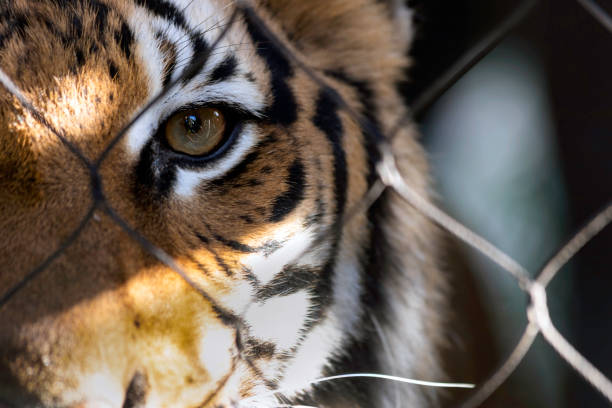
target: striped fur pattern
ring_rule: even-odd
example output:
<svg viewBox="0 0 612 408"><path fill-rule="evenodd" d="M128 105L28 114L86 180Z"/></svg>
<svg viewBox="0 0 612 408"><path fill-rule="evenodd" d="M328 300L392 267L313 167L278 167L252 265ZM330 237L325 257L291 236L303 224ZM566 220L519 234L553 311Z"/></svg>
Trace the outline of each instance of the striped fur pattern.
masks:
<svg viewBox="0 0 612 408"><path fill-rule="evenodd" d="M237 4L227 0L7 0L0 3L0 64L46 119L91 160L98 157L116 133L167 85L178 79L202 53L211 54L204 67L180 82L134 124L100 166L102 187L109 206L152 243L167 252L207 298L147 252L101 210L97 210L76 241L0 310L0 401L17 406L74 407L218 407L299 404L332 407L434 406L438 398L429 390L374 381L341 381L303 388L305 382L322 376L354 372L374 372L435 380L443 378L437 351L443 340L445 278L438 265L438 234L432 225L392 193L386 193L372 208L353 217L349 223L340 222L374 182L378 153L372 138L340 107L331 92L314 83L289 57L275 48L261 28L240 13L234 25L226 27ZM404 54L410 42L409 12L398 3L367 0L260 0L251 4L266 24L291 52L314 68L336 92L383 133L389 133L396 119L407 113L394 87L407 63ZM74 230L91 205L90 177L83 164L4 89L0 90L0 292L10 288L54 251ZM209 157L191 157L171 150L164 139L163 124L176 111L195 106L218 106L235 119L233 131L219 151ZM399 131L393 143L401 169L410 186L428 197L427 164L411 125ZM284 389L283 395L269 396L270 389ZM224 28L228 32L218 43L216 38Z"/></svg>

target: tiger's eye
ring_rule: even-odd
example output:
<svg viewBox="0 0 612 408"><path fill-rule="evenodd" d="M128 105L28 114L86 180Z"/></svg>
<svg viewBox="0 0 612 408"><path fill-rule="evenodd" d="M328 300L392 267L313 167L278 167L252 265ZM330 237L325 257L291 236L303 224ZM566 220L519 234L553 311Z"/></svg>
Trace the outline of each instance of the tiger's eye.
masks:
<svg viewBox="0 0 612 408"><path fill-rule="evenodd" d="M171 116L166 125L165 133L168 143L173 150L193 156L200 156L212 153L219 145L222 141L225 133L226 123L224 116L219 110L212 108L198 108L178 112Z"/></svg>

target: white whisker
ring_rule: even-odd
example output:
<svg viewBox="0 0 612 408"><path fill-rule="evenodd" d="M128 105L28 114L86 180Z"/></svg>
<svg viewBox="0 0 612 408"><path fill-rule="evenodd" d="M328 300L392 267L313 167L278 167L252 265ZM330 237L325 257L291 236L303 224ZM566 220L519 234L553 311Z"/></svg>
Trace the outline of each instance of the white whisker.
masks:
<svg viewBox="0 0 612 408"><path fill-rule="evenodd" d="M307 382L302 386L298 388L284 389L279 389L255 396L239 401L238 405L255 401L261 398L264 398L276 395L280 393L290 393L300 389L304 389L312 385L341 379L360 378L367 378L380 379L428 387L447 388L461 388L470 389L475 387L475 385L470 383L452 383L427 381L412 379L396 376L372 373L354 373L350 374L347 374L325 377Z"/></svg>
<svg viewBox="0 0 612 408"><path fill-rule="evenodd" d="M299 405L290 405L284 404L286 405L274 405L274 408L320 408L315 406Z"/></svg>

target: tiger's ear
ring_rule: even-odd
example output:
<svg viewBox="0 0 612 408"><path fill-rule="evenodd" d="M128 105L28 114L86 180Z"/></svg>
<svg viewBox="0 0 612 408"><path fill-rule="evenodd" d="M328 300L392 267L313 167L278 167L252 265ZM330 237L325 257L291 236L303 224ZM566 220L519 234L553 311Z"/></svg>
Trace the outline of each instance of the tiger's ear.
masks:
<svg viewBox="0 0 612 408"><path fill-rule="evenodd" d="M355 64L371 69L373 64L391 65L406 64L405 55L412 39L412 26L411 13L402 0L259 0L259 4L265 8L297 47L308 54L317 53L333 56L336 61L343 61L344 65Z"/></svg>

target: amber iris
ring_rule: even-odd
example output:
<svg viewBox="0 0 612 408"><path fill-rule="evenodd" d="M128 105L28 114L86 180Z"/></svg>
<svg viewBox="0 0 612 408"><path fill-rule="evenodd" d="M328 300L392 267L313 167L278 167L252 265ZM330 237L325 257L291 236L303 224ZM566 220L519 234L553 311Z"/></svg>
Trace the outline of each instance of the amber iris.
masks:
<svg viewBox="0 0 612 408"><path fill-rule="evenodd" d="M211 154L219 147L224 138L226 123L224 116L218 109L204 107L202 108L191 109L178 112L171 116L167 122L165 131L167 141L171 148L178 152L184 153L193 156L201 156Z"/></svg>

